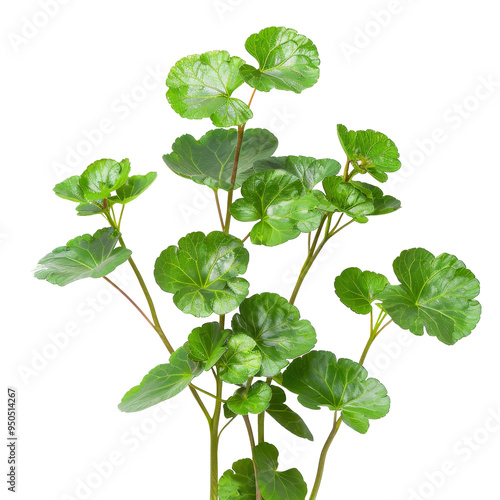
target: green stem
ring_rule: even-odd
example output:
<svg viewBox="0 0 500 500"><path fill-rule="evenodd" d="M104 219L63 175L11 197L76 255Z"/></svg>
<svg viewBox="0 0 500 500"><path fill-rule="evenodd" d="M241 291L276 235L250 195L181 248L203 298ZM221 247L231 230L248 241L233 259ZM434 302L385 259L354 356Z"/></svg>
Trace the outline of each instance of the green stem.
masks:
<svg viewBox="0 0 500 500"><path fill-rule="evenodd" d="M222 230L224 230L224 221L221 209L220 202L217 189L213 189L215 197L216 204L219 218Z"/></svg>
<svg viewBox="0 0 500 500"><path fill-rule="evenodd" d="M337 419L337 411L335 411L333 428L328 437L325 443L321 452L315 481L309 500L315 500L317 497L320 488L325 466L326 460L327 455L330 447L337 433L342 422L342 418L341 417Z"/></svg>
<svg viewBox="0 0 500 500"><path fill-rule="evenodd" d="M234 187L236 180L238 165L242 144L245 126L245 124L238 126L237 138L237 142L235 150L232 173L230 182L232 187L229 191L227 201L226 217L224 225L224 233L229 234L229 231L231 219L231 215L230 210L232 203L233 199Z"/></svg>
<svg viewBox="0 0 500 500"><path fill-rule="evenodd" d="M219 434L219 427L222 403L221 404L222 396L222 385L223 383L219 376L218 370L217 368L216 387L216 402L213 416L211 420L210 431L210 500L218 500L218 483L219 479L218 470L218 456Z"/></svg>
<svg viewBox="0 0 500 500"><path fill-rule="evenodd" d="M265 412L262 412L258 414L258 442L259 444L265 441Z"/></svg>
<svg viewBox="0 0 500 500"><path fill-rule="evenodd" d="M252 458L254 469L255 478L256 494L256 500L262 500L262 496L259 487L258 482L258 478L257 474L258 474L256 463L254 458L254 454L255 442L253 433L250 421L248 415L244 415L243 417L247 430L249 438L252 454Z"/></svg>

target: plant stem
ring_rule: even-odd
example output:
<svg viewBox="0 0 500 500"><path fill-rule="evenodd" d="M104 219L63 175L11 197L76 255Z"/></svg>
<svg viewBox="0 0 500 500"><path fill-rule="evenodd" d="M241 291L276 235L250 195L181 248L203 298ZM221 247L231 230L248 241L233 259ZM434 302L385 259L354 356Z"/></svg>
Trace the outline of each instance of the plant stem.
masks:
<svg viewBox="0 0 500 500"><path fill-rule="evenodd" d="M218 500L218 483L219 479L218 472L218 456L219 434L219 425L221 412L222 388L223 383L219 376L219 371L217 367L216 378L216 402L213 416L211 420L210 431L210 500Z"/></svg>
<svg viewBox="0 0 500 500"><path fill-rule="evenodd" d="M243 244L248 238L249 238L251 233L250 232L241 240Z"/></svg>
<svg viewBox="0 0 500 500"><path fill-rule="evenodd" d="M237 142L236 146L232 172L230 182L232 187L229 191L227 201L226 217L224 227L224 233L229 234L229 230L230 226L231 218L230 208L232 204L234 189L234 187L236 180L238 165L242 144L245 126L245 124L238 126L237 138Z"/></svg>
<svg viewBox="0 0 500 500"><path fill-rule="evenodd" d="M258 442L259 444L265 441L265 412L262 412L258 414Z"/></svg>
<svg viewBox="0 0 500 500"><path fill-rule="evenodd" d="M255 476L256 496L256 500L262 500L262 496L259 487L258 483L257 468L254 457L254 453L255 443L254 437L250 421L248 415L244 415L243 417L247 430L250 442L252 454L252 458L254 469Z"/></svg>
<svg viewBox="0 0 500 500"><path fill-rule="evenodd" d="M341 417L337 419L337 411L335 411L333 427L327 439L320 455L318 466L317 473L314 485L310 495L309 500L315 500L317 497L320 488L324 470L327 455L330 447L338 431L342 421Z"/></svg>
<svg viewBox="0 0 500 500"><path fill-rule="evenodd" d="M224 221L221 209L220 202L217 189L213 189L215 197L216 204L220 221L222 230L224 231Z"/></svg>
<svg viewBox="0 0 500 500"><path fill-rule="evenodd" d="M193 384L190 384L191 387L195 389L195 390L204 394L211 397L212 398L222 402L223 403L227 402L225 401L227 400L219 399L218 400L217 396Z"/></svg>

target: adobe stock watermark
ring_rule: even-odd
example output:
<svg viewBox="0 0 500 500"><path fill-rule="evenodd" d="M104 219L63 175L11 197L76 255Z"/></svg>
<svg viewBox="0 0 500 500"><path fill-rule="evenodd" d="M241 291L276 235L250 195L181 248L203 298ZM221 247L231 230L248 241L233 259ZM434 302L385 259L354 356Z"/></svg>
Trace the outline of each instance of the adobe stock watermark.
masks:
<svg viewBox="0 0 500 500"><path fill-rule="evenodd" d="M39 378L39 376L67 350L74 340L82 334L87 326L95 321L97 317L109 308L119 295L119 299L125 300L116 290L109 285L105 285L99 290L78 303L74 309L74 319L66 322L57 331L49 332L46 336L42 345L29 351L28 359L18 365L17 370L24 384L29 385ZM133 273L126 266L115 270L110 276L123 289L134 277Z"/></svg>
<svg viewBox="0 0 500 500"><path fill-rule="evenodd" d="M134 110L140 106L159 85L164 85L166 72L157 64L154 68L149 66L145 68L145 73L139 83L130 88L127 92L123 92L110 103L110 114L104 117L91 128L83 129L79 138L71 145L66 146L64 159L53 162L51 166L57 179L61 181L74 174L74 170L82 166L82 162L91 156L95 149L100 146L108 135L114 132L120 123L128 119Z"/></svg>
<svg viewBox="0 0 500 500"><path fill-rule="evenodd" d="M116 471L130 460L130 456L139 450L142 444L149 440L152 435L156 433L161 425L172 417L178 406L171 401L166 401L157 405L137 424L132 425L120 435L117 446L115 447L99 459L91 462L87 471L81 476L74 480L74 487L70 493L64 493L60 495L60 500L86 500L92 497L97 490L116 473Z"/></svg>
<svg viewBox="0 0 500 500"><path fill-rule="evenodd" d="M225 19L226 15L234 12L239 6L243 4L245 0L213 0L212 6L216 13L219 19L222 21Z"/></svg>
<svg viewBox="0 0 500 500"><path fill-rule="evenodd" d="M372 10L370 14L370 19L355 28L352 38L349 42L343 40L340 44L340 48L347 62L351 63L354 57L360 54L373 43L374 39L380 36L382 32L390 26L395 18L405 10L406 5L414 0L390 0L384 8L377 10Z"/></svg>
<svg viewBox="0 0 500 500"><path fill-rule="evenodd" d="M402 183L424 165L427 160L452 137L453 133L463 127L485 103L496 95L500 86L500 80L494 75L485 76L478 76L473 90L465 95L461 100L446 108L441 116L441 123L437 126L424 138L415 140L415 147L407 153L401 154L400 158L402 165L398 171L390 175L386 185L390 192L395 186Z"/></svg>
<svg viewBox="0 0 500 500"><path fill-rule="evenodd" d="M39 35L39 34L59 13L62 7L70 3L72 0L38 0L38 9L29 16L23 16L20 20L20 26L16 32L11 31L7 35L8 40L13 51L17 54L23 48Z"/></svg>
<svg viewBox="0 0 500 500"><path fill-rule="evenodd" d="M490 441L500 434L500 404L498 407L489 409L486 416L481 424L472 431L464 434L453 444L451 451L451 457L445 460L433 470L424 474L425 479L418 487L409 489L407 500L427 500L432 498L447 484L449 480L460 472L470 460L474 458Z"/></svg>

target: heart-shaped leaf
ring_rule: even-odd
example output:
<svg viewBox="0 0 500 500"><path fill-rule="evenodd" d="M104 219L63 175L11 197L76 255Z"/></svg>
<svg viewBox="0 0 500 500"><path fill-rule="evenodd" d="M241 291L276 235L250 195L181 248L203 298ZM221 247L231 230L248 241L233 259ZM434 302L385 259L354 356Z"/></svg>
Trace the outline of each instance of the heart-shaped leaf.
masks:
<svg viewBox="0 0 500 500"><path fill-rule="evenodd" d="M266 411L268 414L282 426L290 432L299 437L313 441L313 436L309 429L301 417L285 404L286 398L285 392L279 386L271 385L272 395L271 401Z"/></svg>
<svg viewBox="0 0 500 500"><path fill-rule="evenodd" d="M245 82L258 90L267 92L274 88L281 90L288 90L299 94L304 89L312 87L317 81L319 77L319 66L320 62L317 49L313 42L303 35L298 34L296 30L282 27L270 27L248 37L244 47L259 63L258 69L246 64L240 68L241 75Z"/></svg>
<svg viewBox="0 0 500 500"><path fill-rule="evenodd" d="M214 189L221 189L228 190L232 189L231 178L237 141L237 131L233 129L216 129L208 132L198 140L188 134L179 137L172 146L172 153L163 156L164 161L170 169L180 176L191 179L197 183L204 184ZM272 133L264 129L247 129L244 133L239 159L235 188L240 187L244 180L255 172L253 166L256 161L272 155L278 146L278 141Z"/></svg>
<svg viewBox="0 0 500 500"><path fill-rule="evenodd" d="M162 402L175 396L187 387L196 376L200 375L203 371L203 364L193 361L189 357L189 348L187 344L178 349L170 356L169 363L159 365L151 370L143 379L141 383L128 391L123 397L121 402L117 407L124 412L135 412L140 411Z"/></svg>
<svg viewBox="0 0 500 500"><path fill-rule="evenodd" d="M124 184L116 190L116 195L112 197L109 201L124 205L132 201L142 194L155 180L157 177L157 172L150 172L144 175L136 175L128 178L125 184Z"/></svg>
<svg viewBox="0 0 500 500"><path fill-rule="evenodd" d="M265 411L271 401L272 393L271 389L267 383L263 381L257 381L247 389L246 387L238 389L235 392L227 401L228 408L236 414L241 415L246 415L250 413L257 414Z"/></svg>
<svg viewBox="0 0 500 500"><path fill-rule="evenodd" d="M220 500L255 500L256 496L256 489L255 476L253 462L251 459L244 459L233 463L232 468L226 471L221 477L219 481L219 496Z"/></svg>
<svg viewBox="0 0 500 500"><path fill-rule="evenodd" d="M336 161L332 159L316 159L312 157L300 156L289 156L285 157L272 157L255 162L254 168L256 172L260 172L279 169L286 171L298 178L301 182L305 190L309 192L320 182L327 177L334 176L340 171L341 165Z"/></svg>
<svg viewBox="0 0 500 500"><path fill-rule="evenodd" d="M392 196L384 195L381 189L377 187L367 183L355 181L351 181L352 186L353 185L366 196L373 201L374 210L369 216L389 214L401 208L401 202Z"/></svg>
<svg viewBox="0 0 500 500"><path fill-rule="evenodd" d="M206 317L213 313L220 314L226 314L236 308L247 295L249 285L246 280L237 276L246 272L249 256L240 239L219 231L214 231L205 236L202 232L191 233L179 240L178 247L172 245L162 252L156 261L154 274L156 281L162 290L174 294L174 303L184 312L199 317Z"/></svg>
<svg viewBox="0 0 500 500"><path fill-rule="evenodd" d="M234 332L244 334L252 338L257 343L257 348L262 354L262 366L257 376L271 377L277 375L288 363L288 359L292 359L305 353L312 349L316 343L316 335L314 329L309 321L300 319L300 314L297 308L282 297L273 293L263 293L249 297L240 304L239 312L234 315L232 321L232 328Z"/></svg>
<svg viewBox="0 0 500 500"><path fill-rule="evenodd" d="M387 278L383 275L367 271L362 271L355 267L344 270L335 280L335 291L342 303L358 314L369 314L372 310L372 304L378 297L388 283Z"/></svg>
<svg viewBox="0 0 500 500"><path fill-rule="evenodd" d="M101 278L112 272L118 266L128 260L132 252L124 247L115 248L120 236L119 232L111 228L104 228L96 232L93 236L86 234L68 241L67 245L56 248L40 260L34 274L36 278L45 280L53 284L64 286L77 280L89 277L94 278Z"/></svg>
<svg viewBox="0 0 500 500"><path fill-rule="evenodd" d="M423 335L425 329L429 335L435 336L442 342L449 345L470 334L480 319L481 305L474 299L480 292L479 283L472 272L468 270L462 262L452 255L444 253L436 257L422 247L403 251L393 264L394 271L401 284L396 286L388 285L378 298L382 300L382 306L395 323L417 335Z"/></svg>
<svg viewBox="0 0 500 500"><path fill-rule="evenodd" d="M307 486L300 472L294 468L282 472L278 472L278 459L279 453L275 446L265 442L256 445L253 454L257 469L258 484L264 500L282 500L286 499L293 500L305 500L307 492Z"/></svg>
<svg viewBox="0 0 500 500"><path fill-rule="evenodd" d="M236 334L229 338L227 345L227 350L218 363L220 370L220 378L226 382L236 384L243 384L247 381L249 377L254 376L259 370L261 366L261 361L262 357L260 351L256 349L256 342L251 338L243 334Z"/></svg>
<svg viewBox="0 0 500 500"><path fill-rule="evenodd" d="M299 358L295 359L284 372L283 383L288 390L297 394L299 402L307 408L316 409L325 406L332 410L342 411L342 420L357 432L366 433L369 427L369 419L380 419L388 413L390 406L390 401L385 388L378 380L371 378L367 379L367 371L359 364L348 359L337 359L333 353L326 351L313 351Z"/></svg>
<svg viewBox="0 0 500 500"><path fill-rule="evenodd" d="M250 236L252 243L274 246L298 237L303 232L310 232L318 228L321 218L321 212L315 209L319 202L312 193L307 196L300 180L294 176L282 170L273 170L255 174L248 178L243 184L241 192L244 198L236 200L231 207L231 213L234 218L241 221L260 221L251 229Z"/></svg>
<svg viewBox="0 0 500 500"><path fill-rule="evenodd" d="M245 63L240 57L231 57L227 51L212 51L199 55L193 55L181 59L171 69L167 78L168 93L167 98L173 109L184 118L199 119L210 117L214 125L218 127L229 127L243 124L253 116L251 110L243 101L230 96L243 82L238 69Z"/></svg>
<svg viewBox="0 0 500 500"><path fill-rule="evenodd" d="M109 159L103 159L95 162L88 166L86 170L80 175L79 184L83 191L85 198L90 201L104 199L110 197L111 193L118 189L127 182L128 175L130 171L130 163L127 158L119 162Z"/></svg>
<svg viewBox="0 0 500 500"><path fill-rule="evenodd" d="M231 330L221 330L219 322L211 322L196 328L192 331L188 338L189 348L190 352L189 356L191 360L204 362L206 371L210 370L217 362L227 350L226 341L231 333Z"/></svg>
<svg viewBox="0 0 500 500"><path fill-rule="evenodd" d="M371 200L349 182L344 182L342 178L338 176L328 177L323 181L323 187L325 191L327 200L331 203L334 212L342 212L351 217L357 222L364 223L368 221L368 215L372 215L374 210L374 205L372 200Z"/></svg>
<svg viewBox="0 0 500 500"><path fill-rule="evenodd" d="M348 131L345 126L339 124L337 127L338 136L342 146L350 162L359 173L368 173L380 182L384 182L388 180L387 172L394 172L400 169L401 165L398 149L392 140L382 133L370 129L365 131Z"/></svg>

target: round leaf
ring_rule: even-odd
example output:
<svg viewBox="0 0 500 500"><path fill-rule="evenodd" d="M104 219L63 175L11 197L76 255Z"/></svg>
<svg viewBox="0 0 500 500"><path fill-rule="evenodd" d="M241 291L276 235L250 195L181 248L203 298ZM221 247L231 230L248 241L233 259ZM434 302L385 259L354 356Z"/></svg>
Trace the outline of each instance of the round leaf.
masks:
<svg viewBox="0 0 500 500"><path fill-rule="evenodd" d="M240 68L240 73L245 82L258 90L267 92L274 88L281 90L288 90L299 94L304 89L312 87L317 81L319 77L319 66L320 62L316 46L305 36L298 34L296 30L282 27L270 27L248 37L244 47L259 63L258 69L246 64Z"/></svg>
<svg viewBox="0 0 500 500"><path fill-rule="evenodd" d="M394 271L401 284L396 286L388 285L378 297L382 300L382 306L395 323L417 335L423 335L425 329L429 335L435 336L442 342L449 345L470 334L480 319L481 305L474 299L480 292L479 283L472 272L468 270L462 262L452 255L444 253L436 257L422 247L403 251L393 264Z"/></svg>
<svg viewBox="0 0 500 500"><path fill-rule="evenodd" d="M259 370L261 366L261 361L262 357L259 351L255 349L257 343L251 338L241 333L231 336L227 344L227 350L218 363L220 370L219 374L221 379L226 382L236 384L243 384L247 381L249 377L254 376Z"/></svg>
<svg viewBox="0 0 500 500"><path fill-rule="evenodd" d="M190 354L189 356L192 360L205 362L205 370L208 371L213 367L225 352L227 348L225 344L227 339L231 333L231 330L221 330L219 322L206 323L200 327L194 329L189 336L188 339Z"/></svg>
<svg viewBox="0 0 500 500"><path fill-rule="evenodd" d="M238 69L245 63L240 57L231 57L227 51L212 51L199 55L192 55L179 60L170 70L167 80L168 91L167 98L173 109L184 118L199 119L210 117L214 125L220 127L229 127L243 124L253 116L249 107L243 101L231 97L233 91L243 83Z"/></svg>
<svg viewBox="0 0 500 500"><path fill-rule="evenodd" d="M128 158L119 162L109 159L103 159L95 162L88 166L80 177L79 183L87 200L98 200L107 198L117 189L127 182L128 175L130 171L130 164Z"/></svg>
<svg viewBox="0 0 500 500"><path fill-rule="evenodd" d="M255 500L256 496L256 489L255 476L253 462L251 459L244 459L233 463L232 468L226 471L221 477L219 481L219 496L220 500Z"/></svg>
<svg viewBox="0 0 500 500"><path fill-rule="evenodd" d="M115 248L120 236L119 232L111 228L104 228L96 232L93 236L86 234L70 240L66 245L55 249L40 260L34 274L35 277L60 286L64 286L77 280L89 277L94 278L101 278L112 272L118 266L128 260L132 252L124 247Z"/></svg>
<svg viewBox="0 0 500 500"><path fill-rule="evenodd" d="M170 169L180 176L191 179L197 183L204 184L214 189L232 190L231 179L238 132L234 129L216 129L208 132L198 140L188 134L179 137L172 146L172 153L163 156L164 161ZM278 146L278 141L272 133L264 129L247 129L244 133L239 159L235 188L240 187L243 181L254 173L253 164L258 160L272 155Z"/></svg>
<svg viewBox="0 0 500 500"><path fill-rule="evenodd" d="M265 411L271 401L272 393L271 389L268 384L263 381L256 381L247 391L246 387L238 389L235 392L227 401L227 405L231 411L239 415L247 415L248 413L257 414Z"/></svg>
<svg viewBox="0 0 500 500"><path fill-rule="evenodd" d="M194 232L180 239L177 246L171 246L162 252L156 261L154 273L156 281L162 290L174 294L174 303L184 312L199 317L206 317L213 313L220 314L225 314L235 309L248 294L249 282L237 276L246 271L249 257L248 251L244 247L241 240L218 231L213 231L206 236L201 232Z"/></svg>
<svg viewBox="0 0 500 500"><path fill-rule="evenodd" d="M132 201L142 194L155 180L157 177L157 172L150 172L144 175L136 175L128 178L125 184L124 184L116 190L116 196L112 197L109 201L124 205Z"/></svg>
<svg viewBox="0 0 500 500"><path fill-rule="evenodd" d="M304 354L314 347L316 343L316 336L315 331L309 321L300 319L300 314L297 308L282 297L273 293L263 293L250 297L242 302L238 313L233 316L232 327L234 332L244 334L250 337L256 342L257 348L262 354L262 366L257 376L271 377L277 375L288 364L288 360Z"/></svg>
<svg viewBox="0 0 500 500"><path fill-rule="evenodd" d="M369 427L369 419L380 419L388 413L390 405L390 401L385 388L380 382L372 378L367 379L367 371L359 364L348 359L337 359L333 353L326 351L313 351L308 354L294 360L284 372L283 383L288 390L297 394L299 402L307 408L316 409L325 406L332 410L342 411L342 418L344 422L358 432L365 434Z"/></svg>

